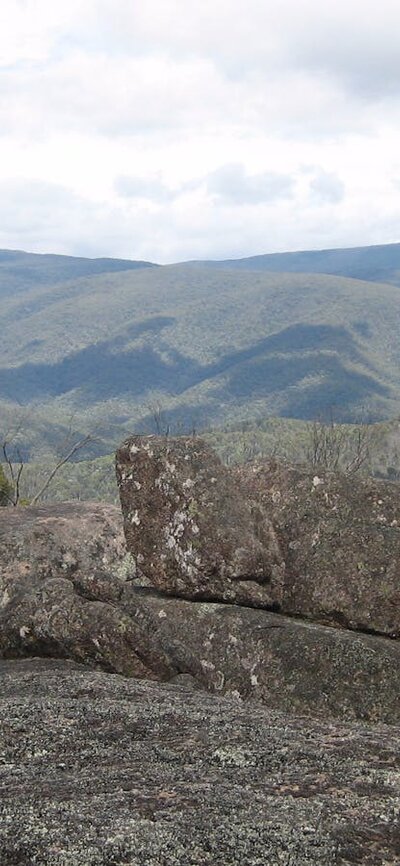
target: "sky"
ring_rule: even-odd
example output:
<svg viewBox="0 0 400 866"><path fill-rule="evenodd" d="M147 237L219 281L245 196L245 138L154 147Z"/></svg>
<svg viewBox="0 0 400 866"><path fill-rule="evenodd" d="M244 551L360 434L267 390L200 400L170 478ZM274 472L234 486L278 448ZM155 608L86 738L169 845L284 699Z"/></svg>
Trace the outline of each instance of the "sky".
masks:
<svg viewBox="0 0 400 866"><path fill-rule="evenodd" d="M90 256L112 256L166 263L192 259L238 257L269 252L400 242L400 4L395 0L223 0L0 0L0 248Z"/></svg>

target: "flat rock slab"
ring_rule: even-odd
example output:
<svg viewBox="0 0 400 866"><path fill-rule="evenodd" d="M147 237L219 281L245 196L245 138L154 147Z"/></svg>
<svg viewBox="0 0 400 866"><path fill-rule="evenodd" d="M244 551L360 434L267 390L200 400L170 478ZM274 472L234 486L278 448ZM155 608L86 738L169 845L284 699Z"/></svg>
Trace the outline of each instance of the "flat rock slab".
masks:
<svg viewBox="0 0 400 866"><path fill-rule="evenodd" d="M234 474L244 496L258 503L264 509L276 532L285 562L285 580L281 608L283 612L362 631L371 631L396 637L400 637L400 484L329 472L312 472L272 461L236 468Z"/></svg>
<svg viewBox="0 0 400 866"><path fill-rule="evenodd" d="M400 862L400 737L399 728L309 721L177 686L141 682L90 670L67 662L34 661L0 662L0 861L3 866L189 866L289 866L386 866Z"/></svg>
<svg viewBox="0 0 400 866"><path fill-rule="evenodd" d="M182 674L190 674L198 685L215 693L233 693L245 700L256 700L268 707L295 714L328 718L357 719L400 724L400 643L396 641L323 626L259 610L223 604L197 603L165 598L126 596L124 604L142 634L152 634L152 646L155 656L168 658L169 668Z"/></svg>

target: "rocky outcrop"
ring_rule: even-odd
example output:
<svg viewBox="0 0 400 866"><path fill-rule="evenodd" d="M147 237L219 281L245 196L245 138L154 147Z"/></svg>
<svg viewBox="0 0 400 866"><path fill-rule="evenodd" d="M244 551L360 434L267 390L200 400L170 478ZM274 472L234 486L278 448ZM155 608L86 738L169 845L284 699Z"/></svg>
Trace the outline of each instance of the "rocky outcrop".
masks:
<svg viewBox="0 0 400 866"><path fill-rule="evenodd" d="M274 530L269 520L256 503L248 503L237 489L237 485L213 451L201 440L193 437L172 439L161 437L137 437L130 438L118 451L116 466L128 548L135 562L136 576L142 584L155 586L166 593L194 599L218 600L272 607L280 605L284 572L284 564Z"/></svg>
<svg viewBox="0 0 400 866"><path fill-rule="evenodd" d="M0 866L218 866L273 866L386 866L400 862L400 736L400 640L399 605L400 522L397 487L268 464L227 471L198 439L133 438L120 449L117 465L128 550L119 509L91 502L0 510Z"/></svg>
<svg viewBox="0 0 400 866"><path fill-rule="evenodd" d="M140 682L89 670L65 661L33 660L0 663L0 859L2 866L161 866L259 866L281 864L288 866L387 866L400 861L399 784L400 736L396 728L327 722L291 717L231 698L216 697L176 685Z"/></svg>
<svg viewBox="0 0 400 866"><path fill-rule="evenodd" d="M227 601L275 610L323 623L394 637L400 637L400 486L394 484L330 473L317 474L274 462L251 465L234 470L227 469L204 443L192 438L134 437L123 444L117 455L117 469L128 549L134 559L139 581L175 596Z"/></svg>
<svg viewBox="0 0 400 866"><path fill-rule="evenodd" d="M118 604L126 578L131 575L131 558L126 551L120 511L117 507L96 503L65 503L16 509L1 509L0 522L0 656L39 655L73 659L131 676L158 678L168 677L171 672L165 659L154 655L149 636L144 634Z"/></svg>
<svg viewBox="0 0 400 866"><path fill-rule="evenodd" d="M286 711L309 715L393 722L400 719L400 643L296 620L262 610L236 605L182 600L148 587L138 587L130 559L125 552L120 513L116 508L87 503L64 504L24 509L3 509L1 514L0 595L0 655L9 658L38 655L69 659L128 676L166 681L185 676L200 688L217 693L234 693Z"/></svg>
<svg viewBox="0 0 400 866"><path fill-rule="evenodd" d="M285 563L285 583L282 606L285 613L358 630L374 632L393 637L400 637L400 485L372 479L326 472L314 473L274 462L244 466L233 471L237 482L246 497L264 509L277 534Z"/></svg>
<svg viewBox="0 0 400 866"><path fill-rule="evenodd" d="M7 582L26 577L27 582L34 578L74 578L75 585L88 598L92 592L100 601L102 588L107 587L107 600L109 600L110 578L125 579L131 572L131 557L127 554L120 509L115 506L96 502L64 502L32 507L4 508L0 513L0 572L3 584L3 592L7 592Z"/></svg>

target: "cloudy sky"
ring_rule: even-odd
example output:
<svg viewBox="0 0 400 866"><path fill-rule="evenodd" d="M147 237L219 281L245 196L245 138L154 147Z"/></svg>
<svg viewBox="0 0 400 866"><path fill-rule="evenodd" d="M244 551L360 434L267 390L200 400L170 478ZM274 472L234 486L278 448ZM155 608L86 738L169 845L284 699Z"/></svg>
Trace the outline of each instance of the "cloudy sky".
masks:
<svg viewBox="0 0 400 866"><path fill-rule="evenodd" d="M400 4L394 0L229 0L0 0L0 247L93 256L106 255L169 262L186 259L235 257L266 252L400 241Z"/></svg>

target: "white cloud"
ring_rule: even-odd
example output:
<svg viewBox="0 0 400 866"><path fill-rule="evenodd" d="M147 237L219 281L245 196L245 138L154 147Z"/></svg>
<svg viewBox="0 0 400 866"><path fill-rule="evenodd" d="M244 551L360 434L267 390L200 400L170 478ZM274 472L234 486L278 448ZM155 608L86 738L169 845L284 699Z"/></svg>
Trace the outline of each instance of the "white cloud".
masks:
<svg viewBox="0 0 400 866"><path fill-rule="evenodd" d="M68 3L55 3L50 0L2 0L0 10L0 67L14 66L22 62L44 62L56 50L62 50L63 43L76 32L76 27L85 27L89 20L93 21L94 2L75 0L68 0Z"/></svg>
<svg viewBox="0 0 400 866"><path fill-rule="evenodd" d="M325 203L335 204L343 201L345 194L345 186L339 177L333 172L320 171L310 182L310 188L312 195L318 202Z"/></svg>
<svg viewBox="0 0 400 866"><path fill-rule="evenodd" d="M0 114L2 134L9 133L23 136L38 135L44 132L43 123L45 118L47 130L82 131L113 136L151 131L160 131L217 122L225 115L229 124L236 116L238 102L246 96L240 85L228 86L214 65L206 59L187 61L159 57L121 58L104 54L89 55L80 49L71 52L67 57L42 65L23 65L20 69L4 72L0 84Z"/></svg>
<svg viewBox="0 0 400 866"><path fill-rule="evenodd" d="M239 163L231 163L223 166L210 173L207 179L207 191L226 203L238 204L259 204L279 199L293 196L293 178L288 175L271 172L264 172L256 174L247 174L244 166Z"/></svg>
<svg viewBox="0 0 400 866"><path fill-rule="evenodd" d="M121 255L159 260L252 253L278 249L397 240L399 221L396 180L400 175L400 56L398 50L400 7L396 0L323 3L311 0L181 0L70 0L66 5L47 0L2 0L0 19L0 245L92 254Z"/></svg>
<svg viewBox="0 0 400 866"><path fill-rule="evenodd" d="M141 199L159 202L171 202L179 194L179 190L175 191L165 185L160 176L150 177L131 176L121 175L115 179L115 189L118 195L126 198Z"/></svg>

